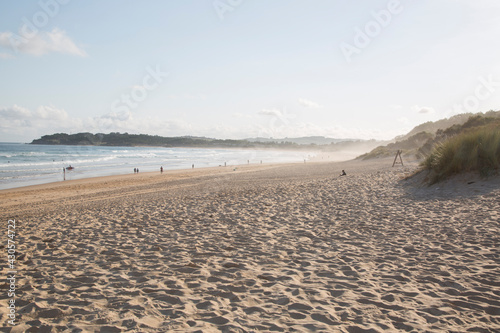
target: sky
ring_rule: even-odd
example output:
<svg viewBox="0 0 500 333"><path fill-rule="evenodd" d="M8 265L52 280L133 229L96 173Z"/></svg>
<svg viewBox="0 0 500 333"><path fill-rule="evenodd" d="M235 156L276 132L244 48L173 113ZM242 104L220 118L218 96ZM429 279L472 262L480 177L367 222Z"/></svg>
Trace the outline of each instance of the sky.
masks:
<svg viewBox="0 0 500 333"><path fill-rule="evenodd" d="M500 0L490 0L159 0L141 1L119 0L62 0L12 1L2 0L0 4L0 142L28 142L47 134L89 132L96 133L123 132L170 136L190 135L226 139L257 137L279 138L311 136L387 140L406 133L416 125L467 112L483 112L500 109Z"/></svg>

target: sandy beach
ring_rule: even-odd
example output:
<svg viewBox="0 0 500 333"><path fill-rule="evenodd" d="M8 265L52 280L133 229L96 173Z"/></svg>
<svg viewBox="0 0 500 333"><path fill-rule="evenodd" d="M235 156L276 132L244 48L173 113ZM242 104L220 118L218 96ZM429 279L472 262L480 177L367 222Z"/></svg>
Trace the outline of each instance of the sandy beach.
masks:
<svg viewBox="0 0 500 333"><path fill-rule="evenodd" d="M500 332L500 181L498 177L483 180L469 176L428 187L420 184L420 179L404 179L416 169L416 163L392 168L392 158L373 161L323 162L279 165L256 165L136 174L71 181L0 191L0 216L4 235L0 247L7 262L7 222L16 219L15 327L9 324L7 266L3 265L0 317L1 332L305 332ZM343 168L348 176L338 176Z"/></svg>

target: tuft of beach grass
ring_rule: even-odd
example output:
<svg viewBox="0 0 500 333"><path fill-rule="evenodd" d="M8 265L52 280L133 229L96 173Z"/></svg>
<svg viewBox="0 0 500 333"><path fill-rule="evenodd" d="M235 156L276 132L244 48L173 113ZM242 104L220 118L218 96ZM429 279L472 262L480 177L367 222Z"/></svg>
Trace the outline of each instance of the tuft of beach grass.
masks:
<svg viewBox="0 0 500 333"><path fill-rule="evenodd" d="M452 137L435 147L431 153L422 163L422 167L430 172L429 180L432 185L453 175L465 172L478 172L483 178L497 172L500 167L500 125L496 122L488 125L475 128Z"/></svg>

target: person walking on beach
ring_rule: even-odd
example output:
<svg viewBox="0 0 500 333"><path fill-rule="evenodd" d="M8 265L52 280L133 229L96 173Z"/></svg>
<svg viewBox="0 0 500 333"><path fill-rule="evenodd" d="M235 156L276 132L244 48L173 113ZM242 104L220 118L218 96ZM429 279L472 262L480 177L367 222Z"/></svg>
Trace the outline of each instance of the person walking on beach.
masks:
<svg viewBox="0 0 500 333"><path fill-rule="evenodd" d="M161 175L163 172L163 167L161 165L160 169Z"/></svg>

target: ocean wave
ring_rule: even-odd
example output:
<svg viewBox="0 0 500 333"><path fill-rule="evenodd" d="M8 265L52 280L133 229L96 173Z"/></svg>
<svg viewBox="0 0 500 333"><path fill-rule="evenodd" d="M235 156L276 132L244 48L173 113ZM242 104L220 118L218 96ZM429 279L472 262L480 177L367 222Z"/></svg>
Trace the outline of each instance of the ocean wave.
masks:
<svg viewBox="0 0 500 333"><path fill-rule="evenodd" d="M31 174L21 173L13 175L7 176L0 176L0 181L18 180L27 179L36 179L50 177L57 176L62 174L62 172L50 172L52 173L36 174Z"/></svg>
<svg viewBox="0 0 500 333"><path fill-rule="evenodd" d="M115 147L87 147L83 148L46 146L42 147L29 147L25 145L9 146L0 153L0 188L11 188L19 186L15 184L40 183L61 180L63 172L62 168L72 165L75 169L71 171L66 171L66 175L73 179L93 177L99 175L124 174L132 172L134 167L139 167L141 171L158 171L161 165L165 169L189 169L193 163L197 167L202 167L222 165L226 162L230 165L246 164L249 159L251 164L263 160L267 162L284 162L301 161L308 153L300 152L257 151L250 150L232 149L173 148L152 148L130 147L123 149ZM8 158L11 163L6 163Z"/></svg>
<svg viewBox="0 0 500 333"><path fill-rule="evenodd" d="M105 156L105 157L85 159L72 159L58 160L39 162L17 163L13 163L13 162L5 164L0 164L0 169L10 169L27 167L44 166L66 166L69 164L82 164L93 163L95 164L101 162L110 161L116 159L116 156Z"/></svg>

